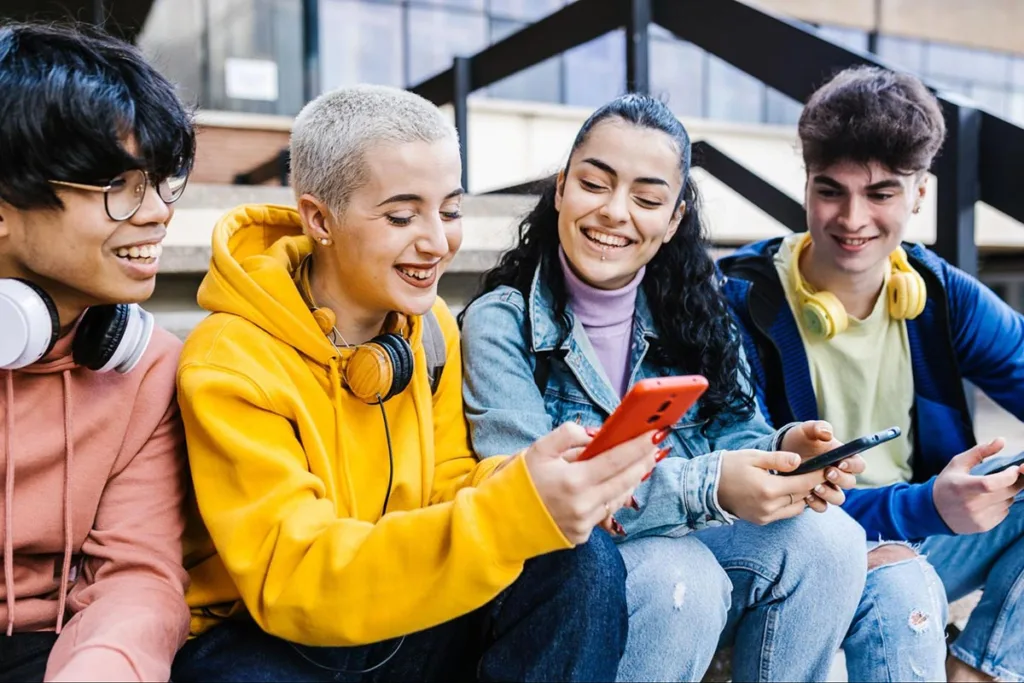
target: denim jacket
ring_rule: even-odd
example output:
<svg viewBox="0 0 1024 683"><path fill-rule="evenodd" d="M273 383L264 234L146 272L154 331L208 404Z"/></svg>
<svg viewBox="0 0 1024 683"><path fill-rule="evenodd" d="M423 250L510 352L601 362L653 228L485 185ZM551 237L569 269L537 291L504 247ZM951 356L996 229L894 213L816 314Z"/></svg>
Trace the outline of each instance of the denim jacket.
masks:
<svg viewBox="0 0 1024 683"><path fill-rule="evenodd" d="M619 396L608 380L579 320L567 309L571 332L564 341L555 320L554 302L549 288L535 274L530 293L529 314L520 291L503 285L473 302L465 313L462 332L465 407L474 451L481 457L519 452L564 422L575 421L584 426L600 426L621 401ZM649 535L682 535L705 527L731 523L735 519L717 503L722 451L741 449L777 450L786 427L774 432L759 412L745 420L731 411L722 413L704 431L705 423L696 419L696 405L673 428L663 446L670 449L669 456L657 465L651 477L636 490L640 511L624 508L615 514L631 538ZM678 370L656 366L644 359L652 341L658 337L642 288L637 293L629 364L629 386L644 378L683 374ZM534 377L538 352L549 352L550 368L542 394Z"/></svg>

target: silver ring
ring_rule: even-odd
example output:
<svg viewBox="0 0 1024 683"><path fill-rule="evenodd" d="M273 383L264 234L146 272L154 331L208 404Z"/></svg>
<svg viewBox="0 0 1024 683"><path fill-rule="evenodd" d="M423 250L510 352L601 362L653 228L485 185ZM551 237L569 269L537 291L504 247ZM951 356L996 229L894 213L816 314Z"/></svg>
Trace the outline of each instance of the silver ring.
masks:
<svg viewBox="0 0 1024 683"><path fill-rule="evenodd" d="M794 495L791 492L789 495L790 499L790 505L796 504L795 503Z"/></svg>

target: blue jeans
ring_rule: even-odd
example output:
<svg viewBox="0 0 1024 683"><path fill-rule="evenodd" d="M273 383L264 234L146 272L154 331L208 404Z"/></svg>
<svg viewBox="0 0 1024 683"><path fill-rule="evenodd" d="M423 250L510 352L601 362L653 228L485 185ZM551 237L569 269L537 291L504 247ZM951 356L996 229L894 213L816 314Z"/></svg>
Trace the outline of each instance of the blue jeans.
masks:
<svg viewBox="0 0 1024 683"><path fill-rule="evenodd" d="M949 648L958 659L991 676L1008 681L1024 681L1024 503L1016 503L1003 523L986 533L961 536L937 536L926 539L918 548L919 557L869 571L865 594L844 647L850 680L875 681L945 681L946 646L944 632L949 602L984 587L983 598L973 612L963 632Z"/></svg>
<svg viewBox="0 0 1024 683"><path fill-rule="evenodd" d="M627 596L630 611L629 636L617 679L621 681L697 681L704 675L717 648L733 644L733 681L826 680L834 657L848 629L864 587L866 568L863 528L841 510L832 508L822 514L807 511L795 518L760 527L743 521L678 537L644 537L619 544L627 569Z"/></svg>
<svg viewBox="0 0 1024 683"><path fill-rule="evenodd" d="M612 681L626 641L627 625L625 570L619 552L606 533L596 529L590 540L574 549L555 552L528 561L518 581L485 606L453 621L394 640L358 647L310 647L291 643L263 632L251 619L225 622L186 644L175 660L171 678L175 681L391 681L477 680L488 681Z"/></svg>

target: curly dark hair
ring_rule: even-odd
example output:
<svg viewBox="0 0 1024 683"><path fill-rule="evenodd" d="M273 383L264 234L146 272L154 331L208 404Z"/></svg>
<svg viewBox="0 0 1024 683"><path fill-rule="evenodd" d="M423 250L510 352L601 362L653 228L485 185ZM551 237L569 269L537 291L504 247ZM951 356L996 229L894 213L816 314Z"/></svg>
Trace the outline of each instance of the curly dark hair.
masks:
<svg viewBox="0 0 1024 683"><path fill-rule="evenodd" d="M700 198L690 173L690 139L685 129L664 103L648 96L628 94L605 105L591 115L576 136L566 168L567 175L574 154L597 123L615 118L639 127L662 131L676 142L684 184L676 203L686 200L686 210L676 235L659 249L646 268L642 286L660 336L649 349L648 358L667 373L702 374L710 383L698 406L698 419L707 420L706 429L720 413L730 411L737 417L748 417L754 413L753 397L743 391L739 379L749 380L749 370L740 375L740 341L726 301L718 287L716 271L700 216ZM556 316L565 337L570 333L564 314L569 298L558 259L558 213L555 208L556 178L546 180L537 203L519 225L518 243L501 257L498 264L484 275L482 287L474 299L505 284L524 292L529 290L537 265L556 302Z"/></svg>
<svg viewBox="0 0 1024 683"><path fill-rule="evenodd" d="M802 111L797 125L805 165L810 169L821 169L843 160L865 163L877 161L896 173L907 174L928 170L944 141L946 129L941 107L937 99L919 79L912 75L869 66L860 66L841 71L813 94Z"/></svg>

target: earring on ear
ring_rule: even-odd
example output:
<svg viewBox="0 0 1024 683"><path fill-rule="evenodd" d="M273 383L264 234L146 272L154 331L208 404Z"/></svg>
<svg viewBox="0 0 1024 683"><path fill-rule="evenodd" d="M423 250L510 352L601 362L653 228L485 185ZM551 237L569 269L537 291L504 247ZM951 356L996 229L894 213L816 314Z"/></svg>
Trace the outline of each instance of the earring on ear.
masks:
<svg viewBox="0 0 1024 683"><path fill-rule="evenodd" d="M920 205L915 205L912 211L913 214L919 214L921 207Z"/></svg>
<svg viewBox="0 0 1024 683"><path fill-rule="evenodd" d="M324 246L328 246L330 244L330 240L328 238L324 237L319 239L320 243Z"/></svg>

